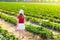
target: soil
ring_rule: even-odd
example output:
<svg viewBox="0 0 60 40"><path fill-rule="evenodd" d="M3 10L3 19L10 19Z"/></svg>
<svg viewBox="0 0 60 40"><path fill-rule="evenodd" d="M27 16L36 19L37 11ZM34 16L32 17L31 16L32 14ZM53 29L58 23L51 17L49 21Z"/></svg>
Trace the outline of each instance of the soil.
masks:
<svg viewBox="0 0 60 40"><path fill-rule="evenodd" d="M3 20L4 19L0 19L0 25L3 29L8 30L9 33L12 34L14 34L17 38L19 36L17 32L15 31L15 27L17 27L12 24ZM21 40L42 40L41 37L40 37L37 35L35 35L27 31L25 31L25 38ZM28 23L28 22L27 21L27 23Z"/></svg>

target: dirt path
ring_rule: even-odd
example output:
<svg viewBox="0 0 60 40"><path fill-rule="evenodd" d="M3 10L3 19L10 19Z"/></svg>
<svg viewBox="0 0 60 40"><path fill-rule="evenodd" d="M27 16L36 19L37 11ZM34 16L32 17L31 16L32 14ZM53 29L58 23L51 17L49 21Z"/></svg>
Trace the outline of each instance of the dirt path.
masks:
<svg viewBox="0 0 60 40"><path fill-rule="evenodd" d="M60 34L60 32L50 29L46 28L51 31L53 31L51 32L55 35ZM31 21L26 21L25 24L31 24L35 26L39 26L39 25L29 22ZM17 17L13 16L3 13L4 14L8 16L15 17L13 18L17 19Z"/></svg>
<svg viewBox="0 0 60 40"><path fill-rule="evenodd" d="M12 34L16 35L16 37L18 37L18 33L15 32L15 26L12 24L7 22L2 19L0 19L0 27L1 25L3 29L8 30L9 33ZM41 40L41 38L40 37L29 32L25 31L25 38L22 40L26 40L24 39L29 40Z"/></svg>

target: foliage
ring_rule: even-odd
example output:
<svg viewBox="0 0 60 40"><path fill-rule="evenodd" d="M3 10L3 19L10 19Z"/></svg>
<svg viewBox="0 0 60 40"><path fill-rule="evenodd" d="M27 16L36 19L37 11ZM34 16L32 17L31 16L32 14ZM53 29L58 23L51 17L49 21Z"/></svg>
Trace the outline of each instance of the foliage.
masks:
<svg viewBox="0 0 60 40"><path fill-rule="evenodd" d="M16 35L8 34L10 33L6 30L3 30L1 26L0 27L0 40L17 40L19 39L14 36Z"/></svg>

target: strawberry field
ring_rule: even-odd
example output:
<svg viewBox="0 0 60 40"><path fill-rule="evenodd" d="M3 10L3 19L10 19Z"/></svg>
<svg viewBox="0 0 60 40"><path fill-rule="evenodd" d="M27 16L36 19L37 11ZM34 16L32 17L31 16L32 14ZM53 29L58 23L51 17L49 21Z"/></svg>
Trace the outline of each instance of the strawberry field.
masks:
<svg viewBox="0 0 60 40"><path fill-rule="evenodd" d="M23 9L25 11L25 18L26 18L26 20L27 22L30 21L31 24L28 25L28 24L25 24L26 27L26 31L33 33L34 35L39 35L42 39L50 40L51 39L54 38L54 40L60 40L60 36L59 35L60 35L60 5L52 5L52 4L28 4L28 3L12 3L12 2L10 3L8 2L6 3L6 2L4 3L2 2L0 3L0 19L2 19L5 20L7 22L11 23L11 24L16 25L17 24L17 16L18 16L18 13L20 9ZM57 34L57 36L53 34L53 31L57 31L59 34ZM4 31L1 31L2 29L0 29L0 31L1 33L4 32L5 33ZM18 39L13 39L11 38L12 40L18 40ZM35 25L32 25L32 24L35 24ZM38 26L35 26L35 25L38 25ZM14 16L13 18L12 16ZM51 30L53 30L52 32ZM5 34L4 35L2 34L4 36ZM6 39L9 40L9 39ZM0 25L0 26L2 26ZM7 32L8 33L8 32ZM6 35L7 36L7 35ZM56 37L55 37L56 36ZM10 37L9 37L10 38ZM15 38L15 37L14 37Z"/></svg>

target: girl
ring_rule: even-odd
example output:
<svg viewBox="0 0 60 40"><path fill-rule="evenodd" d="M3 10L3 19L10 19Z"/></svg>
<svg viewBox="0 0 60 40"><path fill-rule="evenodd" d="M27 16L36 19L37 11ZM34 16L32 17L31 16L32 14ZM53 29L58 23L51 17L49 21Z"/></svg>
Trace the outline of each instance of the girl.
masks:
<svg viewBox="0 0 60 40"><path fill-rule="evenodd" d="M24 21L25 23L24 19L25 20L24 16L24 12L25 11L21 10L20 9L18 18L17 23L17 28L19 31L19 38L22 39L24 38L24 32L25 28Z"/></svg>

